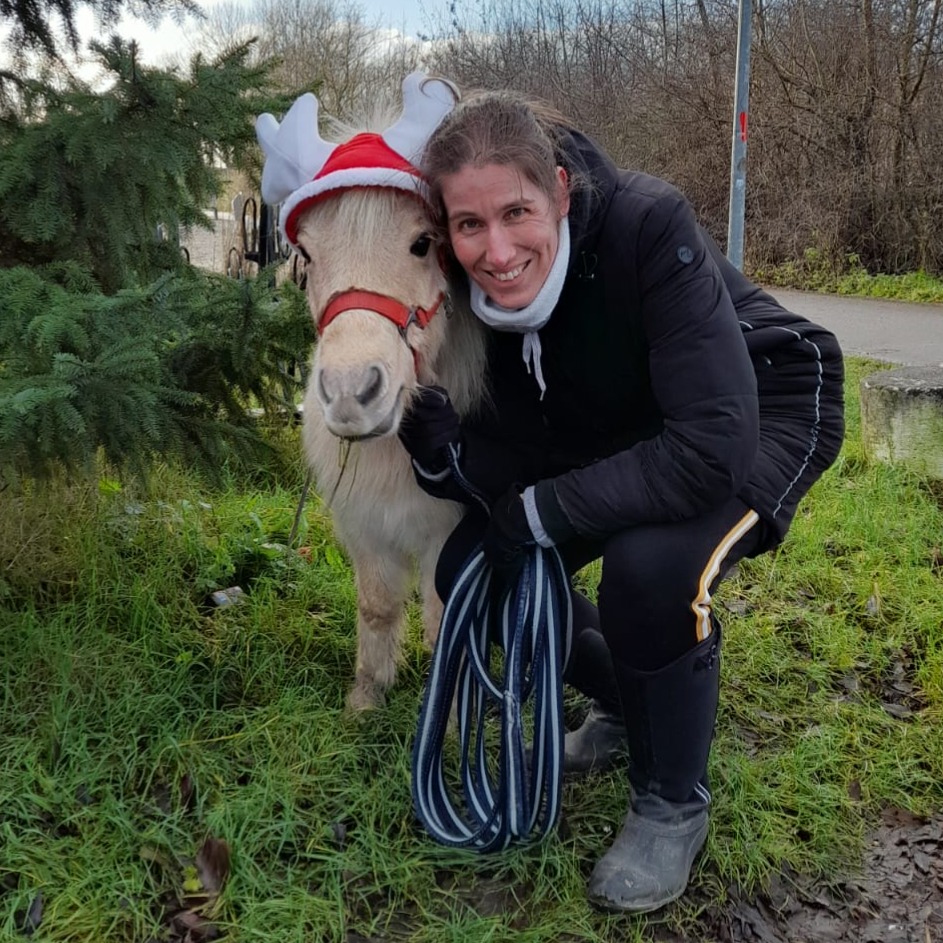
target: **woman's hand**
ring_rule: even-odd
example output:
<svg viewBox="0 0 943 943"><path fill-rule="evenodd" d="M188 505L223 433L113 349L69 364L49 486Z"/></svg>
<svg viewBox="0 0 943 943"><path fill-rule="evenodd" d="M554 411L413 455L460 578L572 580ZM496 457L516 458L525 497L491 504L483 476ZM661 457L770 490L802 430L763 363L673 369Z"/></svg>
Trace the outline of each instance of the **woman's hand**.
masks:
<svg viewBox="0 0 943 943"><path fill-rule="evenodd" d="M518 485L513 486L492 506L490 519L483 538L483 552L489 563L508 581L516 579L531 549L536 543L548 548L564 543L577 534L557 497L552 479L545 479L522 491Z"/></svg>
<svg viewBox="0 0 943 943"><path fill-rule="evenodd" d="M448 446L459 444L461 436L460 421L446 390L438 386L422 387L401 422L398 437L411 457L424 471L435 474L444 470L448 464Z"/></svg>
<svg viewBox="0 0 943 943"><path fill-rule="evenodd" d="M526 555L536 543L527 518L521 494L516 486L512 486L492 507L490 518L483 537L482 548L486 560L503 579L509 583L516 580L526 560Z"/></svg>

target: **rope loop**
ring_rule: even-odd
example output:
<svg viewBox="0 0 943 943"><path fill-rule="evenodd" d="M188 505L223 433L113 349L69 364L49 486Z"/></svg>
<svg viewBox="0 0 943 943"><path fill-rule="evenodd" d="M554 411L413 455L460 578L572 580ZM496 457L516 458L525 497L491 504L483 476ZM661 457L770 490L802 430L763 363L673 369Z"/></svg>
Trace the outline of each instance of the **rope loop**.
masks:
<svg viewBox="0 0 943 943"><path fill-rule="evenodd" d="M555 824L561 807L563 746L563 669L571 645L572 613L568 578L558 551L534 546L516 585L506 586L496 578L479 545L462 567L447 601L426 687L412 757L412 789L415 812L429 834L441 844L485 853L503 850L512 843L542 840ZM459 756L448 769L446 741L453 701L456 709ZM503 665L493 669L492 662L501 661L491 647L497 644L504 651ZM525 725L528 715L532 721L531 747L527 747ZM463 801L457 803L449 791L461 789Z"/></svg>

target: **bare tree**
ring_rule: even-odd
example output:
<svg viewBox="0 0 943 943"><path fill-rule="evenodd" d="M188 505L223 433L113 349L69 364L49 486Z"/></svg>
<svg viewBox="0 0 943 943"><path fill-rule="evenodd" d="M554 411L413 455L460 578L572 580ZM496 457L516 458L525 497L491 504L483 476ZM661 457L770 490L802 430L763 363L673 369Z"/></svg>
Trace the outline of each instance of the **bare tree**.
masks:
<svg viewBox="0 0 943 943"><path fill-rule="evenodd" d="M937 155L941 146L939 112L941 76L940 0L817 2L796 0L759 8L754 125L761 137L751 156L751 175L759 164L764 185L753 200L765 244L762 253L774 261L799 254L806 246L821 249L837 264L852 256L879 271L897 271L917 267L940 269L943 264L939 210L943 193Z"/></svg>
<svg viewBox="0 0 943 943"><path fill-rule="evenodd" d="M286 90L316 89L326 112L343 119L363 112L377 97L398 93L403 76L418 65L453 78L463 88L516 88L549 101L602 144L617 164L663 176L687 194L703 222L723 245L726 232L738 15L738 0L450 0L450 21L435 30L436 41L419 46L369 24L351 0L254 0L247 12L220 6L209 16L218 41L258 35L259 55L278 58L277 82ZM940 0L755 0L747 178L747 266L800 258L812 248L834 268L856 259L875 271L943 270L943 47Z"/></svg>
<svg viewBox="0 0 943 943"><path fill-rule="evenodd" d="M755 6L747 187L747 263L793 260L812 247L834 267L856 259L876 271L943 270L943 176L938 155L943 152L943 42L941 38L941 0L759 0ZM738 12L736 0L508 0L477 0L472 17L456 6L452 33L436 59L439 69L466 86L513 87L545 97L601 142L619 164L655 173L677 184L691 199L707 226L722 243L726 226Z"/></svg>
<svg viewBox="0 0 943 943"><path fill-rule="evenodd" d="M317 94L324 114L343 119L366 112L379 95L398 92L404 76L418 66L421 46L398 33L367 22L360 6L352 0L253 0L252 4L225 3L210 12L200 42L211 48L225 47L251 36L255 37L257 54L261 59L276 61L271 77L278 87L288 91L314 90Z"/></svg>

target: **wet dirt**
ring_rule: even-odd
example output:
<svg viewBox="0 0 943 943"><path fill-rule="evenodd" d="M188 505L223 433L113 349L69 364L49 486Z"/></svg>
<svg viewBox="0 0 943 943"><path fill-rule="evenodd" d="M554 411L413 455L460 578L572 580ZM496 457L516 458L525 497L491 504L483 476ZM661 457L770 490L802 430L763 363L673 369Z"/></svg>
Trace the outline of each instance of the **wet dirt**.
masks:
<svg viewBox="0 0 943 943"><path fill-rule="evenodd" d="M923 819L901 809L886 809L879 827L870 834L860 873L824 886L793 874L781 874L764 893L750 898L743 897L733 888L725 905L706 909L702 920L698 943L941 943L943 939L943 814ZM691 937L655 933L657 943L690 943Z"/></svg>

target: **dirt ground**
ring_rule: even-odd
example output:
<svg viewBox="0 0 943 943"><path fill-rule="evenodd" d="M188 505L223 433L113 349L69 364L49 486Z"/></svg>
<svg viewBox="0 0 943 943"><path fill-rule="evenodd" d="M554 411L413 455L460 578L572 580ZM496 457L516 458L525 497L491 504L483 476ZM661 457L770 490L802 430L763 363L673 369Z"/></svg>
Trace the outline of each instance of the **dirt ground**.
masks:
<svg viewBox="0 0 943 943"><path fill-rule="evenodd" d="M726 906L706 910L700 943L941 943L943 939L943 814L925 820L902 810L888 809L871 837L860 874L823 888L794 875L781 875L764 895L748 900L733 892ZM655 936L659 943L683 943L680 937L671 934Z"/></svg>

